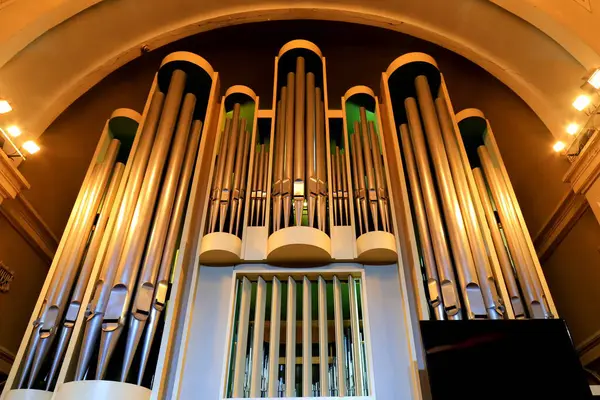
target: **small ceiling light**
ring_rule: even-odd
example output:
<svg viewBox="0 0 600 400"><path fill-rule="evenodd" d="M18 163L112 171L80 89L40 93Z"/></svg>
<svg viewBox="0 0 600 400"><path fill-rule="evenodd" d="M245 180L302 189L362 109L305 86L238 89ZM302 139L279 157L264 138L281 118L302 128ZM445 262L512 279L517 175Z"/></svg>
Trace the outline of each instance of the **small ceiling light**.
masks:
<svg viewBox="0 0 600 400"><path fill-rule="evenodd" d="M599 68L594 71L594 72L589 78L587 81L588 83L596 89L600 89L600 68Z"/></svg>
<svg viewBox="0 0 600 400"><path fill-rule="evenodd" d="M0 114L4 114L9 112L12 111L12 108L8 102L9 101L4 100L0 100Z"/></svg>
<svg viewBox="0 0 600 400"><path fill-rule="evenodd" d="M22 132L21 132L20 128L14 125L7 127L7 131L12 137L16 137L20 136Z"/></svg>
<svg viewBox="0 0 600 400"><path fill-rule="evenodd" d="M553 146L554 151L556 152L560 152L564 150L566 146L564 142L560 141L557 141Z"/></svg>
<svg viewBox="0 0 600 400"><path fill-rule="evenodd" d="M574 108L578 110L578 111L582 111L584 109L589 105L591 101L589 96L585 95L579 95L572 104Z"/></svg>
<svg viewBox="0 0 600 400"><path fill-rule="evenodd" d="M579 125L575 123L571 123L567 126L566 131L569 135L574 135L578 133L579 129Z"/></svg>
<svg viewBox="0 0 600 400"><path fill-rule="evenodd" d="M23 143L22 147L30 154L33 154L39 151L41 149L40 148L34 141L30 140Z"/></svg>

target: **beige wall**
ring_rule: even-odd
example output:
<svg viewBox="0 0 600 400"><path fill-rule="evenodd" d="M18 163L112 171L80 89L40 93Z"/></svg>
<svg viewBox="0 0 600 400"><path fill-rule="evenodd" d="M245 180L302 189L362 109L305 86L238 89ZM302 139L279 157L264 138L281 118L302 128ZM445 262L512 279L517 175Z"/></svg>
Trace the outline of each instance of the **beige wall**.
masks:
<svg viewBox="0 0 600 400"><path fill-rule="evenodd" d="M527 223L532 235L539 230L569 188L560 181L569 164L551 151L553 137L537 117L518 96L484 70L452 52L426 42L398 33L371 27L312 21L288 21L238 26L209 32L185 39L140 57L112 74L79 99L51 125L41 138L42 151L24 164L21 170L33 187L26 196L55 232L61 234L106 118L117 107L129 107L141 111L155 71L166 54L178 50L192 51L205 57L220 74L223 90L234 84L247 84L261 97L263 109L271 106L274 57L281 46L290 39L303 38L316 42L327 58L330 107L340 107L340 98L349 87L359 84L369 85L378 92L381 74L393 59L407 52L418 51L429 53L436 59L446 78L453 105L457 111L470 107L480 108L490 120ZM579 290L571 281L568 258L573 252L579 261L575 268L581 278L592 272L597 259L582 257L581 254L592 254L600 239L600 231L593 227L593 221L587 215L566 240L572 246L559 249L559 254L547 264L549 282L559 307L579 340L589 332L600 329L600 322L577 310L593 306L580 302L587 298L571 292ZM26 274L38 283L45 272L32 265ZM29 315L32 303L27 303L22 312ZM590 297L594 280L588 279ZM32 298L38 295L31 287ZM23 330L23 324L14 328Z"/></svg>
<svg viewBox="0 0 600 400"><path fill-rule="evenodd" d="M600 278L600 226L592 211L588 209L544 265L544 270L560 315L567 320L574 342L577 344L600 331Z"/></svg>
<svg viewBox="0 0 600 400"><path fill-rule="evenodd" d="M6 293L0 293L0 345L15 355L19 345L44 281L49 265L39 256L10 224L4 216L0 213L0 258L15 274L14 280L10 285L10 290Z"/></svg>

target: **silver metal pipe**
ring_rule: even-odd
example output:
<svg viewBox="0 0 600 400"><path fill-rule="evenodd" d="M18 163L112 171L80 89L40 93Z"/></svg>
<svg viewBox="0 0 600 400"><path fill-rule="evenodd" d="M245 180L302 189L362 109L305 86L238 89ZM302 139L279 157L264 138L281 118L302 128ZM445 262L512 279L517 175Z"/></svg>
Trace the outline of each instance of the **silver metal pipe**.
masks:
<svg viewBox="0 0 600 400"><path fill-rule="evenodd" d="M302 223L302 218L305 196L305 144L305 87L305 64L303 56L296 59L296 76L295 107L294 156L294 172L293 179L294 179L293 188L295 225L299 227Z"/></svg>
<svg viewBox="0 0 600 400"><path fill-rule="evenodd" d="M379 210L381 214L382 229L386 232L390 232L391 231L388 218L388 208L387 203L388 203L386 191L386 184L384 176L379 140L373 121L368 121L368 131L369 141L371 144L372 158L375 171L374 175L375 177L377 199L379 206Z"/></svg>
<svg viewBox="0 0 600 400"><path fill-rule="evenodd" d="M378 204L375 178L374 175L374 171L373 160L371 154L371 150L368 136L368 124L366 115L366 111L364 107L359 107L360 119L360 138L362 141L362 157L364 160L364 169L366 173L366 200L369 206L373 223L373 230L379 231Z"/></svg>
<svg viewBox="0 0 600 400"><path fill-rule="evenodd" d="M425 206L429 229L432 240L434 254L440 280L441 296L448 319L461 319L462 305L458 293L459 283L456 279L449 250L448 238L447 238L431 171L427 148L418 112L414 98L410 98L405 101L410 136L414 151L417 168L420 180L422 193L425 201ZM485 313L483 298L481 304Z"/></svg>
<svg viewBox="0 0 600 400"><path fill-rule="evenodd" d="M342 196L343 198L341 168L340 151L339 146L335 145L335 154L333 154L332 161L335 160L335 168L336 192L338 215L339 223L340 227L344 225L343 214L343 203Z"/></svg>
<svg viewBox="0 0 600 400"><path fill-rule="evenodd" d="M275 143L276 147L274 168L273 201L273 233L281 228L281 210L282 206L281 202L282 188L282 181L284 173L285 151L285 141L287 94L287 87L284 86L281 90L280 99L277 106L277 115L275 137Z"/></svg>
<svg viewBox="0 0 600 400"><path fill-rule="evenodd" d="M361 204L359 192L359 186L357 166L357 153L356 148L354 143L354 139L355 135L349 135L351 162L351 171L353 186L353 197L355 201L356 205L356 214L359 226L359 236L365 232L363 229L363 216L361 210ZM358 125L356 121L354 127L356 131Z"/></svg>
<svg viewBox="0 0 600 400"><path fill-rule="evenodd" d="M263 178L266 174L265 155L265 144L260 144L259 149L258 156L259 166L256 183L257 214L256 222L256 226L262 226L262 209L263 187L262 189L263 182Z"/></svg>
<svg viewBox="0 0 600 400"><path fill-rule="evenodd" d="M247 177L246 175L249 163L250 145L252 135L252 131L246 131L243 144L244 150L242 157L242 169L240 175L240 197L236 215L235 232L234 234L241 238L242 232L241 230L242 226L242 222L241 217L243 208L245 204L244 200L246 196L246 190L248 183Z"/></svg>
<svg viewBox="0 0 600 400"><path fill-rule="evenodd" d="M339 212L338 209L338 191L337 170L337 166L335 160L335 149L333 149L330 155L331 173L332 180L331 181L332 196L331 207L333 210L333 226L339 226L338 217Z"/></svg>
<svg viewBox="0 0 600 400"><path fill-rule="evenodd" d="M341 185L343 208L343 212L347 227L351 225L351 222L349 212L349 207L348 200L349 202L348 185L348 181L346 159L346 152L345 150L342 152L340 152L341 181Z"/></svg>
<svg viewBox="0 0 600 400"><path fill-rule="evenodd" d="M133 293L133 285L138 274L159 189L162 176L182 101L187 75L181 70L175 70L172 76L157 132L156 140L153 146L141 190L126 238L124 246L124 251L120 259L114 281L112 283L103 320L97 370L95 379L103 379L109 362L125 325L129 306ZM185 144L185 140L175 137L175 142ZM176 133L187 137L187 131L182 130Z"/></svg>
<svg viewBox="0 0 600 400"><path fill-rule="evenodd" d="M232 180L234 160L238 143L238 139L240 135L240 125L245 125L245 122L240 120L240 103L233 104L234 105L230 136L227 148L227 153L225 163L225 167L221 191L219 217L219 222L220 232L224 232L224 228L227 214L231 198L232 184Z"/></svg>
<svg viewBox="0 0 600 400"><path fill-rule="evenodd" d="M420 110L424 123L426 135L442 200L442 204L451 243L456 266L463 293L464 305L469 319L486 318L487 312L473 258L470 249L463 216L459 204L442 141L440 130L429 85L426 77L422 75L415 78L415 83Z"/></svg>
<svg viewBox="0 0 600 400"><path fill-rule="evenodd" d="M60 328L60 322L63 316L72 289L81 266L88 241L102 198L108 187L111 174L113 170L121 143L118 139L113 139L109 146L99 171L97 180L89 196L88 202L80 216L79 235L74 238L75 242L64 262L63 273L59 285L47 302L41 315L41 325L38 332L40 339L35 350L35 354L27 386L31 389L37 377Z"/></svg>
<svg viewBox="0 0 600 400"><path fill-rule="evenodd" d="M551 314L543 298L541 286L536 276L532 276L532 272L529 268L528 261L512 220L514 217L508 204L509 200L506 195L502 190L502 186L497 175L486 147L481 145L477 150L482 164L483 170L499 214L503 229L506 235L506 239L519 279L528 310L531 318L549 318Z"/></svg>
<svg viewBox="0 0 600 400"><path fill-rule="evenodd" d="M319 196L317 200L317 222L319 231L325 231L326 227L326 206L328 194L328 190L327 186L328 182L326 163L326 159L325 124L327 123L321 89L318 86L315 90L316 120L316 170L317 179L319 184Z"/></svg>
<svg viewBox="0 0 600 400"><path fill-rule="evenodd" d="M189 190L193 176L193 172L201 136L203 123L196 119L192 124L191 131L186 148L186 153L176 195L160 265L153 296L152 305L142 340L142 348L138 373L137 384L141 385L149 357L150 352L161 314L166 307L167 297L172 267L175 263L180 233L183 225Z"/></svg>
<svg viewBox="0 0 600 400"><path fill-rule="evenodd" d="M492 238L503 274L504 280L506 284L512 307L516 319L522 319L526 317L524 305L520 295L518 285L515 278L515 274L496 219L489 197L486 184L482 172L480 168L474 168L473 173L478 192L481 199L484 212L491 234Z"/></svg>
<svg viewBox="0 0 600 400"><path fill-rule="evenodd" d="M97 181L100 164L94 164L91 168L90 174L88 180L82 187L73 211L73 222L69 230L65 232L66 237L65 241L65 245L56 264L55 272L53 276L40 309L37 317L33 322L33 329L21 364L16 387L20 389L26 387L27 379L35 357L35 352L40 341L40 329L42 322L42 316L45 311L48 299L54 297L62 279L64 260L71 254L72 248L75 244L80 231L79 226L82 221L81 216L89 201L90 194L95 186Z"/></svg>
<svg viewBox="0 0 600 400"><path fill-rule="evenodd" d="M316 95L315 90L315 75L310 71L307 75L306 100L306 159L307 183L308 211L308 227L315 227L315 220L317 200L319 194L318 183L316 172L316 110L315 99Z"/></svg>
<svg viewBox="0 0 600 400"><path fill-rule="evenodd" d="M437 270L435 257L430 235L430 229L428 225L426 212L421 191L413 149L409 135L407 124L400 125L400 133L403 153L405 158L407 174L415 217L421 257L424 266L427 283L429 303L434 312L436 320L445 320L444 304L442 301L442 294ZM459 307L454 306L448 311L458 311ZM444 256L450 258L446 247ZM428 210L432 213L440 210ZM458 302L458 297L454 297ZM452 266L448 266L450 270Z"/></svg>
<svg viewBox="0 0 600 400"><path fill-rule="evenodd" d="M239 142L237 146L233 174L234 174L231 198L231 214L229 220L229 233L236 235L237 227L237 223L236 218L241 195L241 186L242 182L241 179L242 165L244 161L244 154L245 150L244 145L247 139L248 133L245 128L246 122L244 119L240 125L240 133L238 137Z"/></svg>
<svg viewBox="0 0 600 400"><path fill-rule="evenodd" d="M282 181L282 190L284 225L285 229L289 226L291 211L291 198L293 194L292 185L294 162L294 122L295 82L295 73L289 72L287 76L287 97L285 125L285 156L284 171Z"/></svg>
<svg viewBox="0 0 600 400"><path fill-rule="evenodd" d="M122 198L122 192L118 197L117 195L125 167L126 166L118 161L113 168L111 180L103 200L100 213L94 231L92 238L88 247L82 267L68 305L57 345L55 349L51 366L46 381L46 390L50 390L54 383L54 381L59 370L72 334L75 323L79 313L84 294L90 278L93 266L98 256L103 258L103 254L99 255L100 245L106 233L110 234L113 225L109 223L109 217L112 215L113 205L119 203Z"/></svg>
<svg viewBox="0 0 600 400"><path fill-rule="evenodd" d="M365 232L369 232L369 223L367 207L367 188L365 180L365 166L363 163L363 151L361 142L359 122L355 121L355 134L351 136L353 143L353 147L356 152L358 183L359 187L358 192L359 200L363 218L363 225Z"/></svg>
<svg viewBox="0 0 600 400"><path fill-rule="evenodd" d="M258 226L254 222L254 217L255 213L257 214L256 210L258 199L257 192L258 194L258 184L260 164L260 156L259 152L260 148L260 143L259 145L255 145L253 165L254 167L251 179L251 195L249 220L248 224L251 226Z"/></svg>
<svg viewBox="0 0 600 400"><path fill-rule="evenodd" d="M96 282L94 294L88 306L86 323L74 380L83 380L99 337L102 322L111 285L117 270L119 259L123 250L123 246L142 184L150 153L155 139L157 127L164 100L164 94L157 90L152 97L146 118L141 126L140 137L137 149L133 159L123 198L115 218L115 226L108 244L106 254L99 277Z"/></svg>
<svg viewBox="0 0 600 400"><path fill-rule="evenodd" d="M495 277L493 273L488 254L469 187L466 174L461 161L458 146L455 140L452 122L443 98L439 97L435 101L435 105L441 130L441 136L438 141L442 139L446 154L455 187L460 209L464 218L465 229L479 280L481 290L489 318L494 319L502 319L505 311L505 307L497 289Z"/></svg>
<svg viewBox="0 0 600 400"><path fill-rule="evenodd" d="M264 167L262 179L261 210L260 214L262 218L262 226L266 226L266 215L267 195L268 175L269 153L269 148L268 144L264 144L264 152L263 156L264 160Z"/></svg>
<svg viewBox="0 0 600 400"><path fill-rule="evenodd" d="M232 120L226 117L224 129L221 135L216 170L213 176L213 180L211 202L209 233L215 232L217 219L219 212L219 208L223 178L224 178L225 164L227 156L227 146L232 128Z"/></svg>
<svg viewBox="0 0 600 400"><path fill-rule="evenodd" d="M160 193L149 236L143 260L137 281L132 283L135 287L133 300L130 315L123 362L121 373L121 381L126 381L136 351L149 315L152 304L156 281L165 244L169 224L171 217L184 158L196 102L195 94L187 93L184 98L166 170L161 186Z"/></svg>

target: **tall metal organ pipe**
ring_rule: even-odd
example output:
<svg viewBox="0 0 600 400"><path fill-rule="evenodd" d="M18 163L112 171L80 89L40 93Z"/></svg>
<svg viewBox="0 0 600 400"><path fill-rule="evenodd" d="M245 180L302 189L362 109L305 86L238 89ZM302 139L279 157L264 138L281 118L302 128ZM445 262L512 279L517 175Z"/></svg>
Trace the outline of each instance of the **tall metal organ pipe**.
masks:
<svg viewBox="0 0 600 400"><path fill-rule="evenodd" d="M97 344L105 311L110 289L116 273L117 267L129 226L142 184L150 153L155 139L157 127L164 100L164 94L157 90L152 97L148 112L141 130L138 145L132 164L123 199L120 205L115 226L109 241L106 254L99 277L96 282L94 295L88 306L88 316L86 322L75 375L75 380L82 380L86 373L93 353Z"/></svg>
<svg viewBox="0 0 600 400"><path fill-rule="evenodd" d="M424 122L425 132L441 196L445 219L449 234L453 254L462 291L466 314L469 319L487 318L488 315L479 280L477 276L475 265L470 249L464 221L451 175L450 170L441 139L440 130L429 85L425 76L421 75L415 79L415 83L421 116ZM414 100L408 99L405 104L415 109Z"/></svg>
<svg viewBox="0 0 600 400"><path fill-rule="evenodd" d="M496 279L493 273L482 233L468 184L466 174L461 161L458 147L455 141L452 123L444 100L439 97L434 101L441 129L441 135L439 139L443 139L442 148L445 144L445 151L456 191L461 211L464 218L465 228L480 284L489 317L493 319L502 319L505 309L496 285Z"/></svg>
<svg viewBox="0 0 600 400"><path fill-rule="evenodd" d="M124 251L119 261L117 272L108 297L106 309L102 323L101 340L96 375L96 379L102 379L105 375L108 364L123 329L129 304L131 300L134 281L137 276L149 228L162 174L183 96L186 79L186 73L180 70L174 70L157 130L156 139L151 153L138 201L131 222L124 245Z"/></svg>

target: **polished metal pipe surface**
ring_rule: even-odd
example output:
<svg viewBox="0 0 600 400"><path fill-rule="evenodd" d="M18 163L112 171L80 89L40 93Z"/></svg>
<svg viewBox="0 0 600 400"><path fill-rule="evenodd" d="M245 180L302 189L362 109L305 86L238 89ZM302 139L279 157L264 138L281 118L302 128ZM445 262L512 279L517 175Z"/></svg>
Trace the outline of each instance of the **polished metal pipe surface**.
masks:
<svg viewBox="0 0 600 400"><path fill-rule="evenodd" d="M240 104L237 102L234 106L231 129L227 150L222 188L221 189L219 217L219 231L223 232L231 198L233 170L234 160L240 134L240 126L245 124L240 119Z"/></svg>
<svg viewBox="0 0 600 400"><path fill-rule="evenodd" d="M353 186L352 195L355 201L356 205L356 214L359 226L359 236L363 234L363 216L361 212L361 204L359 196L359 190L357 166L357 160L356 149L353 138L356 136L354 135L349 135L350 148L351 162L351 168L352 182ZM354 127L356 132L358 125L356 121Z"/></svg>
<svg viewBox="0 0 600 400"><path fill-rule="evenodd" d="M174 70L157 130L156 140L153 146L141 189L124 245L125 250L120 258L116 274L109 294L105 313L102 323L101 343L98 358L98 367L96 373L96 379L103 379L107 367L124 326L135 280L138 274L154 208L178 115L182 101L187 77L185 72L181 70ZM175 142L181 142L176 137Z"/></svg>
<svg viewBox="0 0 600 400"><path fill-rule="evenodd" d="M203 125L201 121L195 120L192 124L191 131L186 148L185 157L183 163L183 167L179 181L167 234L153 296L152 305L143 338L137 384L141 385L149 357L151 348L158 325L160 314L165 310L172 267L175 261L178 248L179 237L185 217L186 203L193 176L194 166L196 161Z"/></svg>
<svg viewBox="0 0 600 400"><path fill-rule="evenodd" d="M282 181L284 174L285 152L286 109L287 103L287 87L284 86L281 90L281 95L277 107L277 115L275 137L275 145L276 147L274 169L273 200L273 233L281 228L281 216L282 206L281 202L282 190Z"/></svg>
<svg viewBox="0 0 600 400"><path fill-rule="evenodd" d="M431 171L427 148L416 104L414 98L407 98L405 104L411 141L415 155L416 164L420 180L420 184L425 203L426 214L428 222L438 273L440 279L441 295L445 310L449 319L461 319L462 305L458 293L460 283L456 280L449 249L449 245L436 191ZM484 307L482 298L480 306Z"/></svg>
<svg viewBox="0 0 600 400"><path fill-rule="evenodd" d="M490 319L502 319L505 311L505 307L497 289L495 277L493 273L483 236L467 180L466 172L463 167L460 157L459 149L454 136L454 128L444 100L439 96L435 101L436 109L439 121L444 145L451 173L456 189L459 205L464 218L466 234L473 257L483 297Z"/></svg>
<svg viewBox="0 0 600 400"><path fill-rule="evenodd" d="M415 159L409 134L407 125L403 123L400 127L400 133L403 151L406 162L406 168L412 201L413 208L416 219L416 228L419 240L419 248L423 264L425 268L425 274L427 282L429 304L432 308L435 315L436 320L445 320L444 304L441 297L441 291L433 248L432 246L429 227L418 176Z"/></svg>
<svg viewBox="0 0 600 400"><path fill-rule="evenodd" d="M333 225L336 226L340 225L338 221L339 217L338 218L339 213L338 206L338 187L337 166L335 160L335 149L332 149L332 153L330 155L330 159L332 180L331 181L332 195L333 221Z"/></svg>
<svg viewBox="0 0 600 400"><path fill-rule="evenodd" d="M326 226L326 205L328 194L327 184L328 180L327 175L326 159L325 124L327 123L321 89L318 86L315 90L316 116L316 152L316 173L319 186L319 192L320 194L317 200L317 221L318 229L325 232Z"/></svg>
<svg viewBox="0 0 600 400"><path fill-rule="evenodd" d="M100 168L97 180L90 194L89 199L80 217L79 236L74 238L75 242L69 255L65 260L63 275L58 288L48 300L41 315L41 325L39 330L40 340L36 349L27 387L32 387L54 341L60 326L60 322L63 315L77 276L80 270L87 245L102 198L108 187L110 177L116 161L121 142L116 139L112 139Z"/></svg>
<svg viewBox="0 0 600 400"><path fill-rule="evenodd" d="M245 204L244 200L246 196L246 191L249 180L246 175L249 163L250 145L252 135L252 131L246 131L243 144L244 151L242 157L242 169L240 173L240 198L238 202L239 204L237 210L235 228L235 234L241 238L242 232L241 233L242 224L241 215ZM256 130L258 131L258 127Z"/></svg>
<svg viewBox="0 0 600 400"><path fill-rule="evenodd" d="M347 167L346 160L347 152L344 150L345 151L340 153L341 167L341 178L342 176L341 185L342 196L343 208L343 212L347 226L351 226L351 222L349 212L349 207L348 200L349 202L348 185Z"/></svg>
<svg viewBox="0 0 600 400"><path fill-rule="evenodd" d="M141 188L150 153L155 139L157 126L164 101L164 94L157 90L152 97L146 118L141 125L140 138L133 160L123 197L116 217L115 226L110 238L100 274L96 282L93 298L88 305L88 313L75 376L75 380L82 380L86 372L97 342L111 286L115 276L129 226Z"/></svg>
<svg viewBox="0 0 600 400"><path fill-rule="evenodd" d="M481 199L484 212L491 234L496 251L510 298L511 303L516 319L526 318L524 306L515 277L515 273L512 265L500 231L498 225L494 211L490 201L486 184L480 167L473 169L474 178Z"/></svg>
<svg viewBox="0 0 600 400"><path fill-rule="evenodd" d="M314 73L310 72L307 75L306 98L306 165L307 183L308 211L308 227L315 227L314 221L316 213L315 209L319 192L318 185L318 181L316 173L316 131L315 78Z"/></svg>
<svg viewBox="0 0 600 400"><path fill-rule="evenodd" d="M215 231L217 219L219 212L219 206L225 168L225 163L227 156L227 146L232 128L232 120L226 117L224 129L221 135L219 146L219 150L216 171L213 177L212 194L211 198L210 221L208 232L211 233Z"/></svg>
<svg viewBox="0 0 600 400"><path fill-rule="evenodd" d="M363 218L363 225L365 229L365 232L369 232L369 221L367 207L367 188L365 180L365 166L363 163L363 151L361 143L361 135L359 126L359 122L355 122L355 134L352 136L354 140L354 147L356 150L357 167L359 188L359 195L361 206Z"/></svg>
<svg viewBox="0 0 600 400"><path fill-rule="evenodd" d="M291 198L293 195L292 184L294 168L294 120L295 84L295 73L289 72L287 76L287 98L285 124L285 156L284 171L282 181L283 215L284 219L284 227L287 228L290 222L291 208Z"/></svg>
<svg viewBox="0 0 600 400"><path fill-rule="evenodd" d="M269 152L269 148L267 144L263 144L263 156L264 160L263 161L264 167L262 179L261 196L261 210L260 214L262 218L262 226L266 226L266 217L267 189L268 181L267 183L268 174Z"/></svg>
<svg viewBox="0 0 600 400"><path fill-rule="evenodd" d="M134 274L132 283L135 287L131 311L129 317L129 328L127 334L121 377L121 382L126 380L152 305L152 298L156 284L156 280L164 248L182 166L196 102L195 94L187 93L184 98L168 160L166 171L162 180L158 202L152 223L137 283Z"/></svg>
<svg viewBox="0 0 600 400"><path fill-rule="evenodd" d="M305 62L303 57L296 58L296 74L295 111L294 152L294 173L293 177L294 181L293 185L294 207L295 225L299 227L302 223L302 217L305 195L305 170L306 166L305 161L305 89Z"/></svg>
<svg viewBox="0 0 600 400"><path fill-rule="evenodd" d="M241 190L241 177L242 167L245 149L244 145L246 142L247 133L246 128L246 121L244 118L240 126L240 133L238 136L238 142L235 157L233 177L233 183L231 195L231 212L229 220L229 233L236 235L237 225L236 220L237 212L240 200ZM234 228L234 222L235 224L235 231Z"/></svg>
<svg viewBox="0 0 600 400"><path fill-rule="evenodd" d="M104 254L99 254L100 246L105 234L109 235L114 225L108 221L113 214L113 206L119 203L122 198L122 192L118 197L117 195L125 167L123 163L117 162L113 169L110 182L102 203L101 209L95 229L86 253L85 258L74 289L67 307L58 343L54 352L53 359L46 381L46 390L50 390L54 383L54 381L59 370L72 334L74 325L79 313L85 290L89 282L93 266L98 256L103 259Z"/></svg>
<svg viewBox="0 0 600 400"><path fill-rule="evenodd" d="M374 168L375 169L374 173L375 179L377 200L379 205L379 211L381 214L382 229L386 232L390 232L388 220L386 187L380 149L379 139L373 121L368 121L368 129L369 141L371 144L371 149Z"/></svg>
<svg viewBox="0 0 600 400"><path fill-rule="evenodd" d="M335 171L337 202L339 225L342 226L344 225L343 214L343 203L342 196L343 198L342 183L341 167L340 152L340 148L336 144L335 148L335 152L334 156L335 162Z"/></svg>
<svg viewBox="0 0 600 400"><path fill-rule="evenodd" d="M266 170L265 159L265 145L261 144L259 147L258 158L259 156L259 170L257 176L256 186L257 206L257 221L256 226L263 226L262 217L263 178L265 174Z"/></svg>
<svg viewBox="0 0 600 400"><path fill-rule="evenodd" d="M258 182L260 161L259 154L260 145L255 145L253 165L254 165L251 180L251 198L250 205L249 220L248 224L251 226L258 226L254 222L255 209L257 205Z"/></svg>
<svg viewBox="0 0 600 400"><path fill-rule="evenodd" d="M366 173L366 201L368 202L372 220L373 222L373 229L378 232L379 228L379 224L376 185L374 174L374 168L368 132L368 123L366 115L366 111L364 107L359 108L361 130L360 131L360 138L362 142L362 157L364 160L364 169Z"/></svg>
<svg viewBox="0 0 600 400"><path fill-rule="evenodd" d="M509 200L507 194L503 192L502 187L486 147L481 145L477 150L481 161L485 177L487 181L502 224L503 229L506 235L506 241L510 250L510 254L513 259L515 268L516 269L524 296L527 303L527 308L531 318L549 318L551 314L544 300L540 283L530 269L526 255L519 240L518 234L512 220L514 217L508 204Z"/></svg>
<svg viewBox="0 0 600 400"><path fill-rule="evenodd" d="M460 208L448 161L442 141L440 129L429 85L426 77L422 75L415 78L415 83L420 112L424 122L425 132L430 151L439 189L441 194L443 208L455 262L462 288L467 315L469 319L482 318L487 318L487 310L483 299L480 282L477 276L475 264L470 248L463 215Z"/></svg>

